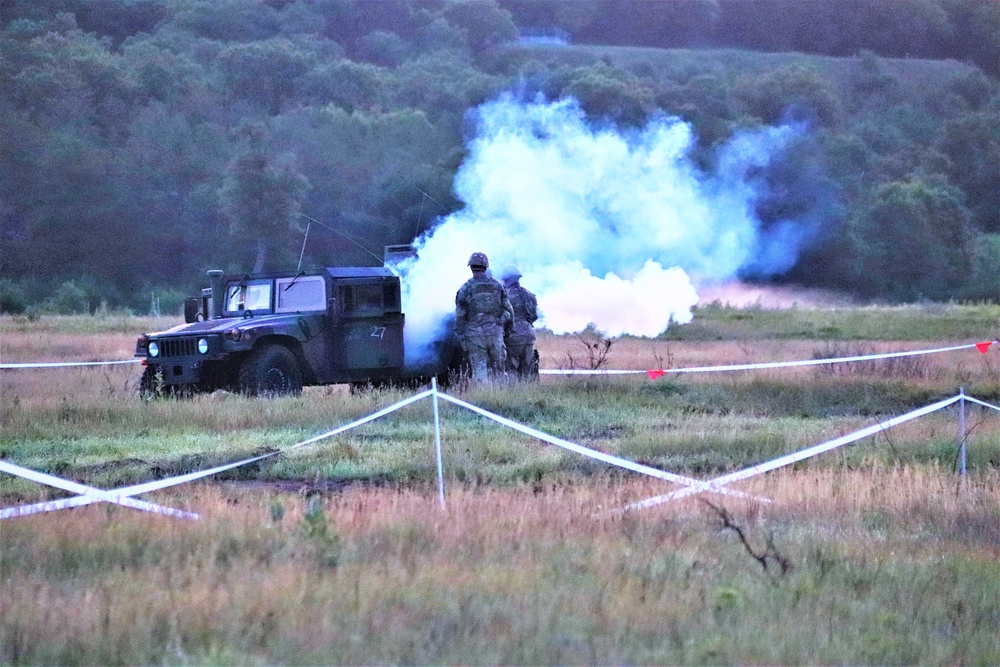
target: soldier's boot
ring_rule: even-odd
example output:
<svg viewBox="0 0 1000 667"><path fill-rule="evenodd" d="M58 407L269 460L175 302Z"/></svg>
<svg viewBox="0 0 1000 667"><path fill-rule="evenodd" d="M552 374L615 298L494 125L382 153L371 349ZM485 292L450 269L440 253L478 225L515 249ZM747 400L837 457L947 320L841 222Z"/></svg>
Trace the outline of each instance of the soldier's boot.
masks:
<svg viewBox="0 0 1000 667"><path fill-rule="evenodd" d="M489 380L490 376L488 365L488 358L485 351L474 346L470 346L469 351L469 358L472 374L472 380L476 382L484 382Z"/></svg>

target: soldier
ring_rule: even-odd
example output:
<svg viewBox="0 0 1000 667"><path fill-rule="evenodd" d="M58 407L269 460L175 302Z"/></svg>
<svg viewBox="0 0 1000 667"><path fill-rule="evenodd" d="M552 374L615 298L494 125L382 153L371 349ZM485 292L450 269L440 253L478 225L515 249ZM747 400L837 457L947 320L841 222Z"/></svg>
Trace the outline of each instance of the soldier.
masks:
<svg viewBox="0 0 1000 667"><path fill-rule="evenodd" d="M519 284L521 273L517 266L509 265L502 270L501 277L514 310L514 323L505 336L508 370L515 371L522 380L534 375L534 343L536 338L533 326L538 317L536 296Z"/></svg>
<svg viewBox="0 0 1000 667"><path fill-rule="evenodd" d="M505 288L497 281L487 276L488 258L484 253L476 252L471 255L468 263L473 275L456 293L456 331L469 358L472 369L472 379L476 381L487 380L493 373L502 373L505 369L506 350L504 344L504 332L513 322L514 313Z"/></svg>

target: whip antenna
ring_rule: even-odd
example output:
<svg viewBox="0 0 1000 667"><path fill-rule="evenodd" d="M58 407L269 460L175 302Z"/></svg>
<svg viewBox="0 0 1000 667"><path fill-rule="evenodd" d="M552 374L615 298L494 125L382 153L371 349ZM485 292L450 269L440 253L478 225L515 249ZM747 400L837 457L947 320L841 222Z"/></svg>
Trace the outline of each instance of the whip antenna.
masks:
<svg viewBox="0 0 1000 667"><path fill-rule="evenodd" d="M312 221L307 221L307 228L304 237L297 268L297 271L301 270L302 261L303 261L304 252L309 233L311 227Z"/></svg>
<svg viewBox="0 0 1000 667"><path fill-rule="evenodd" d="M329 230L351 242L356 245L370 255L376 258L381 264L384 260L363 245L342 232L311 217L301 212L296 212L296 214L301 216L309 221Z"/></svg>

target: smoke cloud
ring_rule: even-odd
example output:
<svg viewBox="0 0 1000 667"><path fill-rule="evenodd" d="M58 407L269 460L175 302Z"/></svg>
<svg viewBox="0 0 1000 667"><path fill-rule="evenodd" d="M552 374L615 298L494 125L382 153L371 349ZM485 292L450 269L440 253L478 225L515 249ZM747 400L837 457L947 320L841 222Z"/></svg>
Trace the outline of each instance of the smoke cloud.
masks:
<svg viewBox="0 0 1000 667"><path fill-rule="evenodd" d="M403 275L408 361L417 361L454 309L454 293L471 275L466 264L471 252L485 251L495 272L507 264L517 264L523 275L520 283L537 294L541 319L537 324L558 333L577 332L591 326L607 335L658 336L672 323L688 323L698 299L695 284L728 281L750 266L755 276L787 271L810 233L783 219L765 229L753 212L759 188L756 177L804 128L784 125L736 135L719 150L715 173L705 173L689 159L695 136L690 125L675 117L659 116L640 129L625 131L590 123L576 101L521 103L507 96L481 105L475 113L476 133L453 186L465 208L443 219L415 242L417 256L398 267Z"/></svg>

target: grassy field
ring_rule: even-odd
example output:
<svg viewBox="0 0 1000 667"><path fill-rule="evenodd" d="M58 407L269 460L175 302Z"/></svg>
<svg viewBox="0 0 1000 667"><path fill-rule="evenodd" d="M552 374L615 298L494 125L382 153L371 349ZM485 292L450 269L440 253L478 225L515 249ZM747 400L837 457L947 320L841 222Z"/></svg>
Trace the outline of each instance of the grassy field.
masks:
<svg viewBox="0 0 1000 667"><path fill-rule="evenodd" d="M968 407L969 477L954 475L959 424L954 409L944 410L829 454L741 483L739 489L774 500L770 503L707 494L642 511L620 512L625 504L674 489L676 485L618 470L528 438L454 406L441 405L446 503L438 504L431 404L427 400L347 433L203 482L150 494L148 500L200 512L197 523L101 505L0 522L0 662L15 664L383 664L387 663L998 664L1000 653L1000 413ZM731 472L841 435L966 390L984 400L1000 404L1000 348L984 354L971 350L842 366L666 376L544 377L539 385L455 389L461 399L572 442L698 479ZM410 396L401 390L351 394L343 387L308 388L301 397L262 401L221 393L184 400L142 400L136 393L138 366L0 371L0 453L9 462L107 488L195 470L286 447ZM731 308L715 303L657 340L613 340L603 364L610 368L650 369L813 358L937 347L995 339L1000 311L995 305L892 308ZM0 362L130 358L136 335L171 323L122 316L0 320ZM542 368L588 367L596 338L540 336ZM63 493L3 474L0 480L2 506L62 497Z"/></svg>

